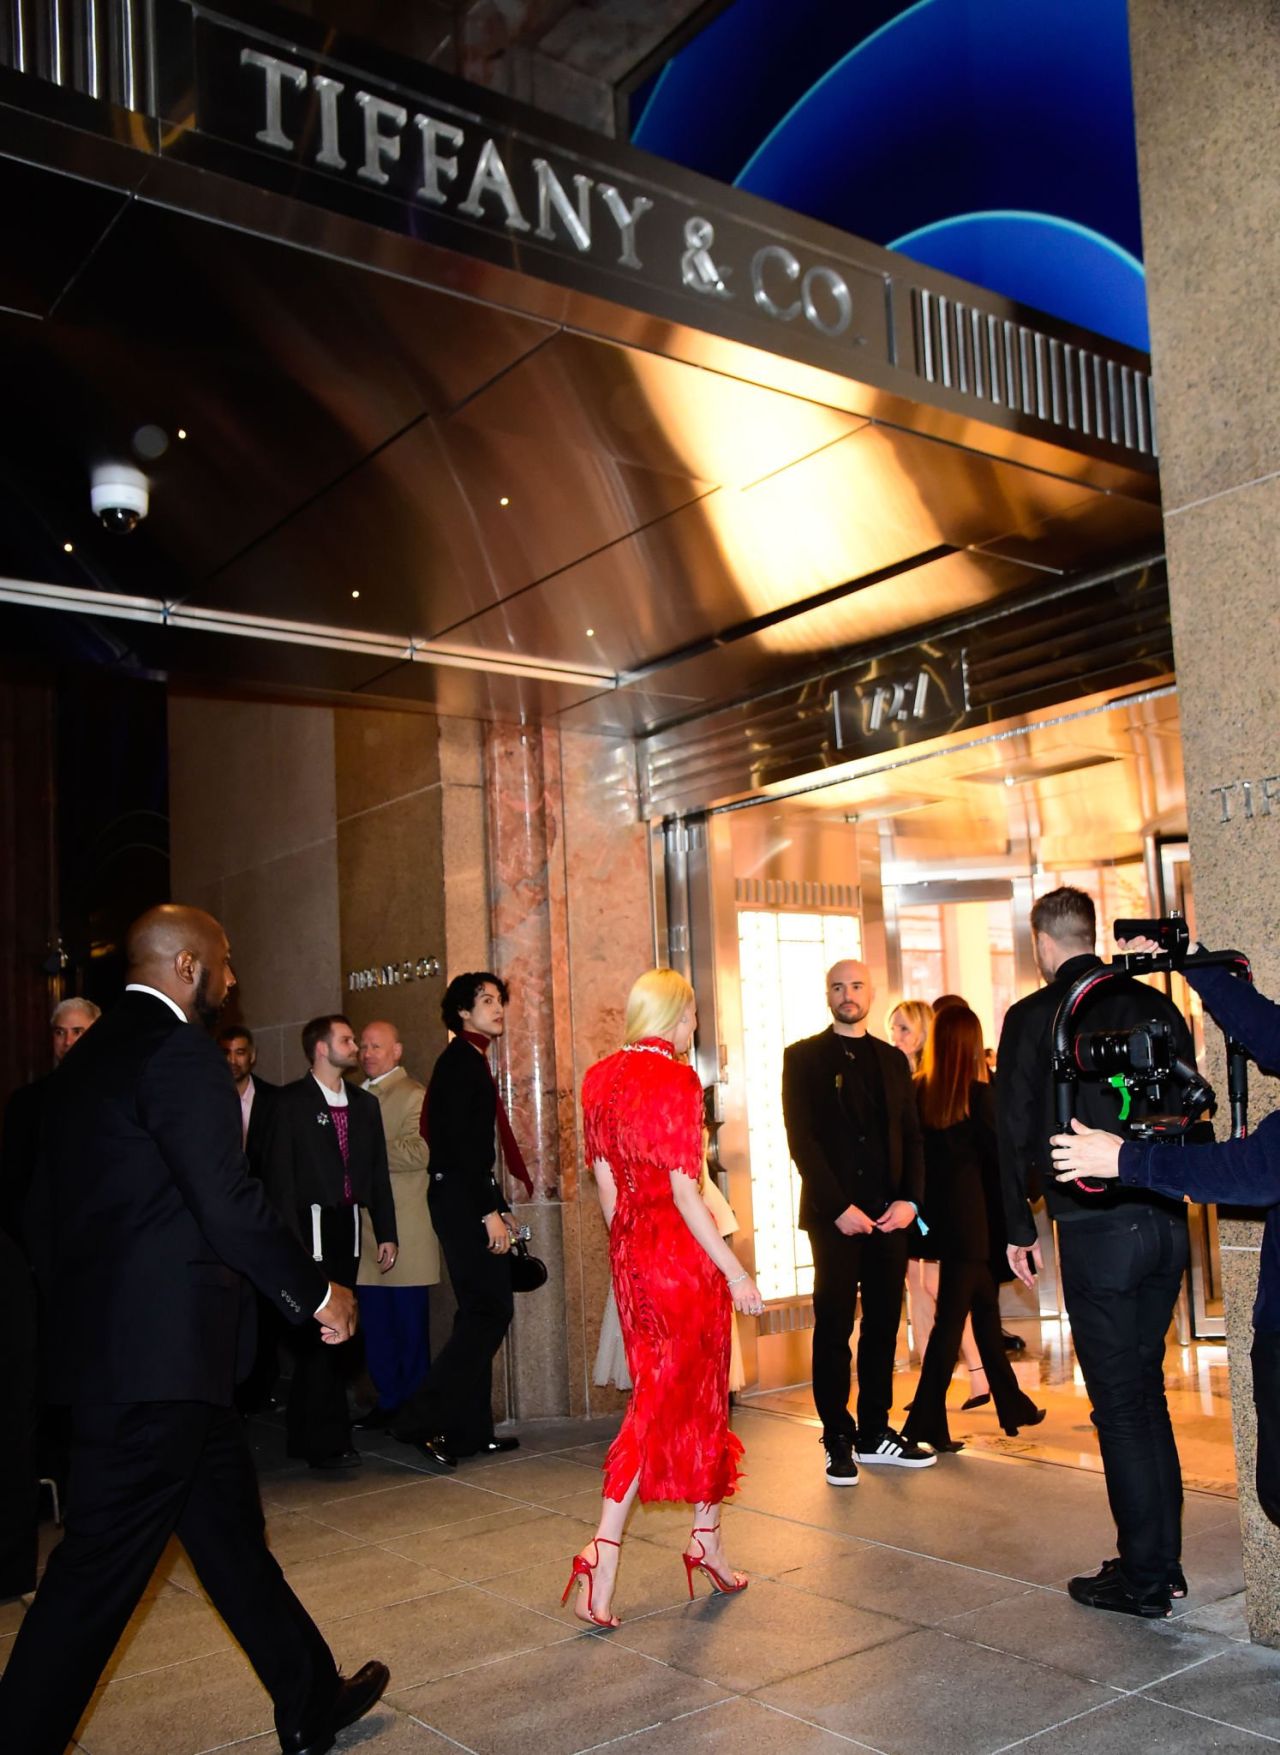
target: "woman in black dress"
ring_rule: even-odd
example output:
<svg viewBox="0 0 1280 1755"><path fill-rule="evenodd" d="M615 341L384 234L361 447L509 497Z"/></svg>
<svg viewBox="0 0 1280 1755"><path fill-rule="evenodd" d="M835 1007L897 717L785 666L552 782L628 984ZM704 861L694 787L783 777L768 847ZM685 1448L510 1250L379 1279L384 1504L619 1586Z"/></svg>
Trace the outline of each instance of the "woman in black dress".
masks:
<svg viewBox="0 0 1280 1755"><path fill-rule="evenodd" d="M1039 1424L1045 1415L1019 1387L1002 1344L994 1252L1000 1238L998 1164L993 1105L979 1018L965 1005L950 1005L936 1016L916 1082L925 1144L926 1177L923 1216L940 1263L936 1315L904 1436L942 1451L961 1448L950 1439L945 1396L956 1362L966 1317L970 1317L998 1416L1006 1433L1016 1436L1019 1426Z"/></svg>

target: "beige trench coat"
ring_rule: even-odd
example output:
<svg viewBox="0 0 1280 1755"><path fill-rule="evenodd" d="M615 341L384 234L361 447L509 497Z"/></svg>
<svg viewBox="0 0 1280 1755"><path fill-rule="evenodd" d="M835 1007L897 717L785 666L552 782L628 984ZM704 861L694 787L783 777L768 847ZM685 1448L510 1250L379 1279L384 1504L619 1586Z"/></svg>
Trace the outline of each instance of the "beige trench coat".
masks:
<svg viewBox="0 0 1280 1755"><path fill-rule="evenodd" d="M439 1245L431 1223L427 1203L428 1173L428 1147L418 1132L426 1088L411 1077L399 1066L368 1088L380 1104L400 1243L397 1264L385 1275L378 1271L376 1242L366 1214L362 1229L362 1244L358 1284L364 1286L409 1287L435 1284L441 1278Z"/></svg>

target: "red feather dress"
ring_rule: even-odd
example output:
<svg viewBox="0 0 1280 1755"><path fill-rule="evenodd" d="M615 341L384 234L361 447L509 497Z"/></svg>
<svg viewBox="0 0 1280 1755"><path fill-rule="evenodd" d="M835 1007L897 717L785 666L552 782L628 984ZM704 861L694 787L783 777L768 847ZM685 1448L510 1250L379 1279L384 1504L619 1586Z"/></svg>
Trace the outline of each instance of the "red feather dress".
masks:
<svg viewBox="0 0 1280 1755"><path fill-rule="evenodd" d="M734 1492L743 1446L728 1423L731 1299L724 1277L689 1230L673 1199L669 1174L676 1170L696 1181L702 1166L702 1092L695 1070L676 1061L670 1043L657 1037L632 1044L589 1068L582 1093L586 1162L607 1161L618 1189L609 1242L612 1278L633 1390L628 1412L604 1463L605 1497L620 1501L638 1472L640 1499L717 1503Z"/></svg>

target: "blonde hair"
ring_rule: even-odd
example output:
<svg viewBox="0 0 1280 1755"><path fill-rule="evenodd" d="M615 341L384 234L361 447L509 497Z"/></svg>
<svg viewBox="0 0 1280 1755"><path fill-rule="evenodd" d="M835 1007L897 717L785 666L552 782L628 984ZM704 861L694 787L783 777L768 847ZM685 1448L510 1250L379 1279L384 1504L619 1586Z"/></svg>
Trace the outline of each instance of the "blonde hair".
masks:
<svg viewBox="0 0 1280 1755"><path fill-rule="evenodd" d="M688 981L678 972L669 968L653 968L636 979L629 993L625 1015L624 1040L628 1045L649 1036L670 1036L687 1007L694 1001L694 992Z"/></svg>
<svg viewBox="0 0 1280 1755"><path fill-rule="evenodd" d="M930 1039L934 1022L934 1012L927 1002L913 999L902 999L888 1009L885 1018L885 1032L891 1036L894 1016L901 1013L911 1029L920 1035L920 1045L911 1059L914 1072L922 1065L925 1048Z"/></svg>

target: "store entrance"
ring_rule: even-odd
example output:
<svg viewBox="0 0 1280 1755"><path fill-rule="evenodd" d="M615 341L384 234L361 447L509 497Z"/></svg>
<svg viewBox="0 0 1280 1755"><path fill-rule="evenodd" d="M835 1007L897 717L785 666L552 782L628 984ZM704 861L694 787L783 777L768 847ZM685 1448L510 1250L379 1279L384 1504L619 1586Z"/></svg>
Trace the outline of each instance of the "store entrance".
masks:
<svg viewBox="0 0 1280 1755"><path fill-rule="evenodd" d="M781 1057L786 1043L826 1027L824 970L840 956L862 956L878 988L870 1027L886 1037L888 1011L903 997L931 1002L942 993L960 993L979 1015L993 1057L1007 1007L1038 984L1029 917L1035 897L1063 883L1081 887L1095 898L1104 954L1114 918L1180 908L1193 920L1176 692L1172 686L1121 699L1081 702L1040 719L959 735L925 751L875 760L863 772L788 785L784 795L708 812L707 838L719 1080L714 1156L745 1236L753 1240L755 1270L768 1306L744 1348L749 1386L764 1388L807 1380L812 1276L807 1236L797 1228L798 1180L787 1149L780 1097ZM1223 1333L1216 1234L1210 1215L1194 1214L1194 1265L1180 1322L1181 1339L1206 1338ZM1052 1233L1045 1227L1045 1269L1035 1303L1016 1286L1007 1296L1010 1316L1059 1322L1062 1312ZM1180 982L1177 1002L1195 1012Z"/></svg>

